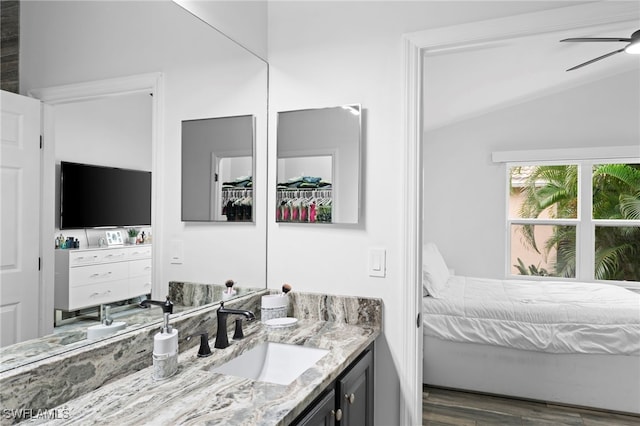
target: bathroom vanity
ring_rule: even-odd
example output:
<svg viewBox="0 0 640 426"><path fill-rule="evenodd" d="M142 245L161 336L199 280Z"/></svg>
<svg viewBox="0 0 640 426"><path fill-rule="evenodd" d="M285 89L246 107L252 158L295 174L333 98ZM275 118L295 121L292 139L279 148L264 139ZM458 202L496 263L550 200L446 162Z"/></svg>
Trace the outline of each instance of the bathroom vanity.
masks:
<svg viewBox="0 0 640 426"><path fill-rule="evenodd" d="M174 376L160 381L153 380L150 364L151 335L158 330L144 330L113 338L113 343L103 342L98 352L90 354L66 354L58 359L33 365L33 374L56 370L58 374L48 379L46 384L28 379L29 372L23 369L11 374L7 372L1 381L4 407L39 404L37 408L57 411L65 417L56 419L51 424L187 424L264 425L315 424L315 419L326 418L329 424L370 424L373 394L373 345L381 330L382 301L375 299L292 293L289 315L299 319L295 326L286 328L271 328L258 321L244 323L245 339L231 340L233 321L229 324L230 347L212 350L212 355L205 358L197 357L200 339L184 340L187 336L215 323L215 305L190 314L176 317L172 322L180 331L179 370ZM286 384L250 379L211 371L265 342L270 342L324 349L326 353L315 363ZM51 397L47 404L37 388L25 393L28 387L44 386L48 389L63 389L69 378L62 377L66 367L78 370L79 364L89 368L89 363L95 366L95 375L86 379L88 384L75 383L72 398ZM251 305L259 306L260 294L238 298L233 304L253 309ZM29 423L45 423L45 419L30 419ZM105 373L105 369L114 369L109 380ZM125 369L135 363L143 368ZM17 391L23 395L20 400L14 400ZM216 336L214 330L208 329L209 336ZM208 340L213 349L215 337ZM340 423L336 423L336 415L341 417ZM285 368L292 361L287 358ZM125 358L123 365L115 367Z"/></svg>
<svg viewBox="0 0 640 426"><path fill-rule="evenodd" d="M311 404L305 410L293 424L301 426L326 425L334 425L338 421L340 425L357 426L373 425L373 393L374 385L373 372L374 368L373 357L373 345L370 345L348 368L344 370L332 384Z"/></svg>

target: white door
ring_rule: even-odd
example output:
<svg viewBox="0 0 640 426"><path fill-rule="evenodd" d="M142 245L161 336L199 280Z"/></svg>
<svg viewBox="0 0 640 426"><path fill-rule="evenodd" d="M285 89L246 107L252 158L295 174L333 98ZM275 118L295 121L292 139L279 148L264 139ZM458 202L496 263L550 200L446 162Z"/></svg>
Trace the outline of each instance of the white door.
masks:
<svg viewBox="0 0 640 426"><path fill-rule="evenodd" d="M39 285L40 205L40 104L38 100L3 91L0 98L1 106L0 186L1 190L0 213L0 347L37 337L38 333L40 297Z"/></svg>

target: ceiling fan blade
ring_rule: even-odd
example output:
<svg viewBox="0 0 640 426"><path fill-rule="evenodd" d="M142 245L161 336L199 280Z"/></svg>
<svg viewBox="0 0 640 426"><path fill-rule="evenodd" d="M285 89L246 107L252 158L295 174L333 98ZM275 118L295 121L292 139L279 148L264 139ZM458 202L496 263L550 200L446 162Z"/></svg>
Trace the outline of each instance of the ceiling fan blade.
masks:
<svg viewBox="0 0 640 426"><path fill-rule="evenodd" d="M571 71L577 69L595 62L606 58L615 54L623 52L625 49L623 48L606 54L588 61L578 65L566 70L567 71Z"/></svg>
<svg viewBox="0 0 640 426"><path fill-rule="evenodd" d="M561 42L630 42L633 40L630 38L569 38L565 39L559 41Z"/></svg>

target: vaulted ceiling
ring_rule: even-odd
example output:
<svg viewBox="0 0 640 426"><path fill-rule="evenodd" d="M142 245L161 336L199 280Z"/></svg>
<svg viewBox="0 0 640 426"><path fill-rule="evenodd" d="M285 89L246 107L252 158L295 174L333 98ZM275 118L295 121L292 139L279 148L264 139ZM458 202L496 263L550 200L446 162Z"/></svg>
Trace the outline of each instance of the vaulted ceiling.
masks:
<svg viewBox="0 0 640 426"><path fill-rule="evenodd" d="M623 47L625 43L612 42L588 43L560 43L561 39L573 37L627 37L640 28L640 2L635 2L637 13L614 23L592 25L569 29L557 28L540 34L512 37L455 48L425 55L425 98L431 101L425 102L425 128L432 129L489 112L605 79L609 80L613 90L638 90L640 79L640 55L620 53L573 71L565 71L571 67Z"/></svg>

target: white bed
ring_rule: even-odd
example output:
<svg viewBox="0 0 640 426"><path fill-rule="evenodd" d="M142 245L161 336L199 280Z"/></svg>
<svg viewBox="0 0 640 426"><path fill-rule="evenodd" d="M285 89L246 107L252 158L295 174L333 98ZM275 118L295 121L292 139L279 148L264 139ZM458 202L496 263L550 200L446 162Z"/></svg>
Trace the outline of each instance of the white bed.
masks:
<svg viewBox="0 0 640 426"><path fill-rule="evenodd" d="M483 279L450 275L437 249L432 246L425 246L423 281L426 295L423 299L424 367L423 382L427 384L567 404L640 414L640 295L616 286L603 284Z"/></svg>

